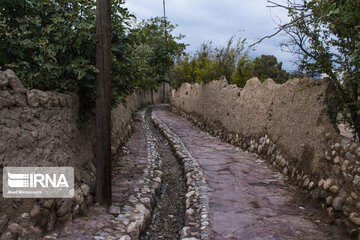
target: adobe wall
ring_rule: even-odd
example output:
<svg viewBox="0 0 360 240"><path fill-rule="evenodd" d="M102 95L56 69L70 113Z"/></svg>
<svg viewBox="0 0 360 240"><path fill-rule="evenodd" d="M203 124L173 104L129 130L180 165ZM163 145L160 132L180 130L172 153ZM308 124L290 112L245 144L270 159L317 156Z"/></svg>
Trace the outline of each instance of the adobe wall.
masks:
<svg viewBox="0 0 360 240"><path fill-rule="evenodd" d="M42 231L50 231L56 222L66 221L78 215L92 200L92 194L95 189L95 125L93 121L80 128L77 125L79 105L78 96L73 93L66 93L46 92L34 89L30 90L25 89L21 82L11 70L0 71L0 183L2 183L2 168L8 166L29 166L72 166L75 170L75 178L76 182L74 199L4 199L0 188L0 234L6 230L6 226L10 223L18 224L30 234L38 234ZM131 132L132 113L143 105L151 104L153 99L155 103L160 103L162 92L154 92L152 98L150 91L144 92L138 91L127 97L125 104L120 104L111 112L112 128L112 153L116 154L120 145L124 143ZM12 227L18 231L22 228ZM12 235L22 235L17 232ZM32 224L36 228L30 228Z"/></svg>
<svg viewBox="0 0 360 240"><path fill-rule="evenodd" d="M269 79L262 83L256 78L250 79L242 90L234 85L229 85L225 78L205 84L192 84L184 83L177 91L173 90L170 102L173 109L194 122L198 126L234 145L255 153L265 158L281 172L300 186L308 191L313 199L322 201L330 216L339 221L345 220L360 227L360 145L340 135L330 116L334 113L334 95L329 89L327 82L309 79L294 79L282 84L276 84L273 80Z"/></svg>

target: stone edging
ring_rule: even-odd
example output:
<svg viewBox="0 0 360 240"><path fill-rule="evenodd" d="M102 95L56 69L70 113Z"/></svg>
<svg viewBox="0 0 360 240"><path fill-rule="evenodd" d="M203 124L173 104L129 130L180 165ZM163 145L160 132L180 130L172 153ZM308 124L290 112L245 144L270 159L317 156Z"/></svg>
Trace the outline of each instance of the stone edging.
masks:
<svg viewBox="0 0 360 240"><path fill-rule="evenodd" d="M162 164L157 148L157 142L155 137L151 131L149 126L145 119L145 115L146 109L140 112L141 116L141 120L143 123L147 139L147 165L134 191L134 194L130 195L126 204L121 209L118 207L111 207L109 212L116 216L114 220L112 220L115 225L116 230L109 235L106 239L130 240L139 239L140 234L144 232L148 224L150 224L153 210L156 204L156 196L159 192L161 184L161 178L163 173L160 171Z"/></svg>
<svg viewBox="0 0 360 240"><path fill-rule="evenodd" d="M185 225L181 232L181 239L185 240L210 239L209 204L209 200L208 193L209 189L204 175L197 161L189 152L178 136L165 124L158 118L154 112L152 112L151 118L154 123L160 130L165 137L170 143L171 147L179 161L181 161L184 169L184 173L186 177L187 192L185 196L186 201Z"/></svg>
<svg viewBox="0 0 360 240"><path fill-rule="evenodd" d="M330 165L334 165L333 166L329 175L325 173L321 176L315 176L302 170L290 159L285 159L284 154L277 148L275 143L266 135L258 139L252 138L243 138L237 134L229 132L225 129L215 129L207 122L172 106L170 110L182 116L190 121L195 125L226 142L257 154L275 167L288 179L290 179L302 189L308 192L312 199L322 203L322 207L326 209L329 217L335 220L335 223L341 226L346 226L349 230L351 236L356 236L360 239L360 193L356 189L360 184L360 162L356 160L356 156L360 158L360 148L357 143L351 143L347 140L342 140L339 144L336 140L328 139L329 150L325 154Z"/></svg>

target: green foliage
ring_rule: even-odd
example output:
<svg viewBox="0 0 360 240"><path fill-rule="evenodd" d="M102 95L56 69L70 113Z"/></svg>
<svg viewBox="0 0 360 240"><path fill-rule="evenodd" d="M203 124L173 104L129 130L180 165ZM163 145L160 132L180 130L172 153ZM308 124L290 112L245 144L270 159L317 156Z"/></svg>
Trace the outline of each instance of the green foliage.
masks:
<svg viewBox="0 0 360 240"><path fill-rule="evenodd" d="M37 88L45 90L53 90L62 91L66 89L70 86L89 87L84 78L88 78L92 79L96 70L93 63L95 47L95 28L93 23L95 20L94 3L90 1L78 1L30 0L24 1L18 0L0 1L0 18L2 22L0 26L0 66L7 68L12 68L16 73L24 82L25 86L29 88Z"/></svg>
<svg viewBox="0 0 360 240"><path fill-rule="evenodd" d="M183 55L186 45L177 41L181 40L184 36L183 35L175 36L171 32L177 27L164 19L156 17L145 21L146 20L141 21L131 33L132 36L137 39L137 40L133 46L134 52L134 56L139 67L138 71L136 73L136 79L141 79L140 86L144 89L155 89L160 83L165 81L164 77L169 71L174 64L175 59ZM166 34L165 30L166 27Z"/></svg>
<svg viewBox="0 0 360 240"><path fill-rule="evenodd" d="M320 0L302 1L296 4L289 0L287 5L281 5L273 2L274 6L281 7L287 9L291 20L289 23L280 26L280 30L285 31L289 37L289 41L283 44L284 48L299 57L298 62L299 66L303 69L314 74L319 73L327 73L338 94L341 105L340 111L343 113L343 118L353 129L358 138L360 137L360 62L360 4L359 0L342 0L334 1Z"/></svg>
<svg viewBox="0 0 360 240"><path fill-rule="evenodd" d="M194 82L205 83L218 78L224 76L228 79L230 83L235 83L239 84L247 78L247 74L251 71L251 64L249 64L250 57L246 48L246 44L245 40L239 39L234 43L234 39L232 36L225 47L214 47L211 42L203 43L198 51L191 57L188 55L181 59L178 59L174 67L171 72L171 84L176 88L180 86L184 82Z"/></svg>
<svg viewBox="0 0 360 240"><path fill-rule="evenodd" d="M200 48L194 56L186 56L183 58L178 60L171 72L172 86L176 88L180 87L183 82L194 82L205 83L223 76L232 84L236 84L240 87L244 87L247 80L254 76L258 76L262 81L268 78L273 78L277 83L282 83L288 80L290 75L286 71L282 70L282 63L278 63L276 57L272 56L264 55L254 60L249 56L249 48L247 48L245 39L238 38L236 42L233 36L228 41L225 47L213 47L211 42L202 44Z"/></svg>
<svg viewBox="0 0 360 240"><path fill-rule="evenodd" d="M261 55L261 57L258 57L254 59L254 76L258 77L261 81L263 81L269 78L271 78L277 82L278 83L283 83L287 81L290 77L289 73L282 69L282 62L278 63L276 57L271 55Z"/></svg>
<svg viewBox="0 0 360 240"><path fill-rule="evenodd" d="M96 52L96 0L1 0L0 5L0 68L12 68L27 88L35 88L43 90L68 91L78 91L80 98L80 122L92 116L95 104L95 80L97 69L95 68ZM122 5L125 0L112 0L112 29L111 33L112 49L112 85L111 100L113 106L125 99L125 96L137 88L148 89L155 89L159 82L159 78L165 74L174 63L174 59L183 53L185 45L177 42L183 36L174 36L170 33L176 28L168 22L159 18L150 19L135 26L130 25L136 19ZM164 32L165 23L167 27L167 35L165 39Z"/></svg>

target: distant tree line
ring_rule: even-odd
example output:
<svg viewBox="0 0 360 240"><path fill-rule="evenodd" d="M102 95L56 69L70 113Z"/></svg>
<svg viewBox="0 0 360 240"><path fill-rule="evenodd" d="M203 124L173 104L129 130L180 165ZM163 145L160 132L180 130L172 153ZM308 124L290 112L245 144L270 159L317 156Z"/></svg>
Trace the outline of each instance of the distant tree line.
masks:
<svg viewBox="0 0 360 240"><path fill-rule="evenodd" d="M258 77L262 82L271 77L276 83L285 83L292 75L283 69L282 68L282 62L278 62L277 58L272 55L262 55L259 57L253 58L248 55L250 50L246 45L246 41L241 39L236 39L233 37L228 40L226 46L220 47L214 47L211 42L201 44L201 46L193 56L186 55L177 61L171 72L171 77L172 85L177 88L184 82L208 82L212 80L217 79L221 76L225 76L228 81L232 84L236 84L240 87L245 87L246 81L252 77Z"/></svg>

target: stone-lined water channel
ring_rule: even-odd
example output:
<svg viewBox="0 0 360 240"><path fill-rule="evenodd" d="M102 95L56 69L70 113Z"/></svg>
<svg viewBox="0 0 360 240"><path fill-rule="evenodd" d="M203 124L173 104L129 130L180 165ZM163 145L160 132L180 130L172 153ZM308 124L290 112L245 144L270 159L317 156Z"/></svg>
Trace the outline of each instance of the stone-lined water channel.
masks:
<svg viewBox="0 0 360 240"><path fill-rule="evenodd" d="M163 172L162 179L162 184L160 188L160 194L158 194L156 199L157 205L153 213L152 222L146 230L144 234L140 239L145 240L150 239L154 240L159 239L179 239L181 230L184 224L185 204L185 197L186 187L184 179L182 165L179 163L170 147L168 142L154 125L151 120L151 108L149 108L146 113L145 118L150 127L150 128L157 140L158 146L158 151L162 160L162 168Z"/></svg>

